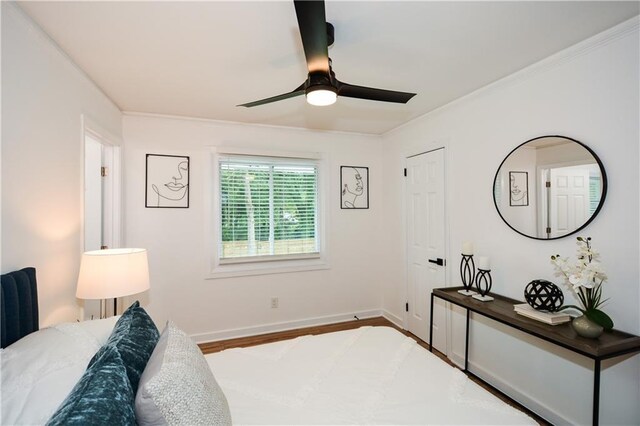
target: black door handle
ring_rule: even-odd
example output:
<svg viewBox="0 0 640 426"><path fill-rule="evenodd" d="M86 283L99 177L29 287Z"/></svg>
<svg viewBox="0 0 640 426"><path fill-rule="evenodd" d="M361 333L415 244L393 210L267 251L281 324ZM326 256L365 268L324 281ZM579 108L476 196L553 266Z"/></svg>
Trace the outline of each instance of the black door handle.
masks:
<svg viewBox="0 0 640 426"><path fill-rule="evenodd" d="M431 263L438 264L436 265L443 266L445 263L444 259L440 258L435 259L437 260L431 259L427 260Z"/></svg>

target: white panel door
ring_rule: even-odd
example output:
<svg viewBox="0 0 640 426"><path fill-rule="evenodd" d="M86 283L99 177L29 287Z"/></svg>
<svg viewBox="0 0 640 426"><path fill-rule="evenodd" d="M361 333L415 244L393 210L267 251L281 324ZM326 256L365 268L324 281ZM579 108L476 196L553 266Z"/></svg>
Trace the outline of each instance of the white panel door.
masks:
<svg viewBox="0 0 640 426"><path fill-rule="evenodd" d="M430 297L432 289L445 286L445 266L437 263L439 258L444 263L445 243L445 217L444 194L445 187L444 158L444 148L408 158L406 185L407 202L408 280L408 330L425 341L429 341ZM446 327L445 323L446 313L443 303L438 303L434 310L434 347L446 354Z"/></svg>
<svg viewBox="0 0 640 426"><path fill-rule="evenodd" d="M84 198L84 251L99 250L103 244L103 179L101 175L101 168L103 164L103 145L92 137L86 135L85 140L85 165L84 169L85 173Z"/></svg>
<svg viewBox="0 0 640 426"><path fill-rule="evenodd" d="M589 168L582 166L576 166L572 167L567 167L551 169L550 176L551 185L550 192L550 218L551 238L557 237L568 234L585 223L589 214Z"/></svg>

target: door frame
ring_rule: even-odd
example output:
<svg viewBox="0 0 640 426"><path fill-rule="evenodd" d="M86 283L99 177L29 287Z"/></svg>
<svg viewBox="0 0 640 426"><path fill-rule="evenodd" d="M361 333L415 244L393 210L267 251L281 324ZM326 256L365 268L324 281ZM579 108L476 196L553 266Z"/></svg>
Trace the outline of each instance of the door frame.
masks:
<svg viewBox="0 0 640 426"><path fill-rule="evenodd" d="M112 178L112 184L108 190L106 195L111 203L111 209L107 213L111 219L111 228L108 232L108 236L112 243L113 249L121 246L123 240L122 235L122 212L123 208L122 197L122 138L111 133L85 114L81 114L80 145L81 160L80 175L80 205L84 206L85 198L85 138L88 134L107 148L110 153L107 156L107 167L109 167ZM82 206L80 217L81 224L80 229L80 256L85 250L84 244L85 238L85 232L84 225L85 219L84 208Z"/></svg>
<svg viewBox="0 0 640 426"><path fill-rule="evenodd" d="M418 144L402 151L402 162L403 168L407 168L407 159L419 155L442 149L444 150L444 195L443 199L444 203L445 232L444 243L444 253L446 261L451 259L450 240L450 232L451 220L449 219L448 206L451 205L451 181L452 175L449 146L450 142L448 138L435 140L425 143ZM402 191L402 221L404 244L403 263L404 261L404 275L403 300L408 302L409 288L408 254L409 248L407 208L407 197L406 180L403 180ZM445 355L451 354L452 332L452 321L451 317L452 313L452 309L447 309L445 316L446 338L446 351ZM445 267L445 287L450 287L452 274L455 270L451 261L447 261ZM408 330L409 326L409 319L407 310L403 310L403 329Z"/></svg>

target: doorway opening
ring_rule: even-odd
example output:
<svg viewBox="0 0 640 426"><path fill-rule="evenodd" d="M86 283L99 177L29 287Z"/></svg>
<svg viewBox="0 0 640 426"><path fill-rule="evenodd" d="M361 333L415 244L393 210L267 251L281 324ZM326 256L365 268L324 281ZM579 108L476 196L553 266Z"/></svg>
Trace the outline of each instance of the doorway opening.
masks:
<svg viewBox="0 0 640 426"><path fill-rule="evenodd" d="M121 241L121 156L120 139L105 131L96 124L83 117L82 122L83 168L83 178L82 205L83 213L82 252L88 251L120 247ZM93 300L78 300L82 307L80 311L80 320L99 318L101 301Z"/></svg>

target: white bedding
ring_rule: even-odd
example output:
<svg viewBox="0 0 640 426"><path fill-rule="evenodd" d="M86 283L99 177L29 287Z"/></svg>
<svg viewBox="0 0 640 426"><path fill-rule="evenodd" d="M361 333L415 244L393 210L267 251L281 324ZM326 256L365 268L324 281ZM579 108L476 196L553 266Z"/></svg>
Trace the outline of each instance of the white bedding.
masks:
<svg viewBox="0 0 640 426"><path fill-rule="evenodd" d="M1 375L0 398L0 425L27 425L44 424L51 416L73 388L84 372L90 360L97 351L107 340L119 316L106 319L74 323L65 323L37 331L28 335L0 351L0 371Z"/></svg>
<svg viewBox="0 0 640 426"><path fill-rule="evenodd" d="M246 348L231 349L205 357L228 400L234 424L537 424L530 417L506 404L468 379L463 373L447 364L396 330L386 327L363 327L359 329L314 336L304 336L296 339ZM1 394L1 424L43 424L48 420L82 375L90 359L106 341L117 319L113 317L106 320L64 324L42 330L27 336L0 352Z"/></svg>
<svg viewBox="0 0 640 426"><path fill-rule="evenodd" d="M314 336L304 336L296 339L246 348L231 349L205 356L229 403L234 424L510 424L538 424L530 417L506 404L470 380L460 371L450 366L404 335L389 327L363 327L358 329Z"/></svg>

